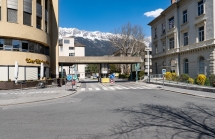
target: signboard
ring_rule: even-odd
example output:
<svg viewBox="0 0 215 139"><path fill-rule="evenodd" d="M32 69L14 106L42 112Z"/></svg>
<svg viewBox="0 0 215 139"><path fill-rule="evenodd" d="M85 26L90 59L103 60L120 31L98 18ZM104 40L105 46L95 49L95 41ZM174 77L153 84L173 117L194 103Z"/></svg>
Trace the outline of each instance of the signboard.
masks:
<svg viewBox="0 0 215 139"><path fill-rule="evenodd" d="M136 64L135 65L135 69L137 72L140 68L140 64L138 63Z"/></svg>
<svg viewBox="0 0 215 139"><path fill-rule="evenodd" d="M162 69L162 73L163 75L166 74L166 69Z"/></svg>
<svg viewBox="0 0 215 139"><path fill-rule="evenodd" d="M71 81L72 79L72 75L67 75L67 77L66 77L68 81Z"/></svg>
<svg viewBox="0 0 215 139"><path fill-rule="evenodd" d="M114 80L112 79L110 81L112 85L114 82Z"/></svg>
<svg viewBox="0 0 215 139"><path fill-rule="evenodd" d="M110 77L110 79L113 79L115 77L114 74L111 74Z"/></svg>
<svg viewBox="0 0 215 139"><path fill-rule="evenodd" d="M73 79L76 80L77 79L77 75L73 75Z"/></svg>

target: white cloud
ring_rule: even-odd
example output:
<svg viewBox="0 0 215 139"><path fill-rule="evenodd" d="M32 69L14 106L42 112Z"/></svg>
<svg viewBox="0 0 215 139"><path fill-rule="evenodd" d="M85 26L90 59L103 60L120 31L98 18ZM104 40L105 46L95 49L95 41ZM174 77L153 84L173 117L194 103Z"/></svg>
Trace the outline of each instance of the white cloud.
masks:
<svg viewBox="0 0 215 139"><path fill-rule="evenodd" d="M160 15L160 13L164 11L164 10L160 8L154 11L151 11L144 13L145 16L150 17L156 17Z"/></svg>

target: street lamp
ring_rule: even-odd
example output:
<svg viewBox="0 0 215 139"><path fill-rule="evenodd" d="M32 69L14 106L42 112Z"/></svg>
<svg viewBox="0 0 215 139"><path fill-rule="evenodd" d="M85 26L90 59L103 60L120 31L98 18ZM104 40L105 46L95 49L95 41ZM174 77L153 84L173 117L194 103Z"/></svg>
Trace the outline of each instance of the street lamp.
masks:
<svg viewBox="0 0 215 139"><path fill-rule="evenodd" d="M147 57L148 55L147 59L148 63L146 64L148 64L147 69L148 69L148 73L147 74L149 79L150 73L150 57L149 59L150 55L150 52L149 54L150 48L148 47L144 50L147 51Z"/></svg>

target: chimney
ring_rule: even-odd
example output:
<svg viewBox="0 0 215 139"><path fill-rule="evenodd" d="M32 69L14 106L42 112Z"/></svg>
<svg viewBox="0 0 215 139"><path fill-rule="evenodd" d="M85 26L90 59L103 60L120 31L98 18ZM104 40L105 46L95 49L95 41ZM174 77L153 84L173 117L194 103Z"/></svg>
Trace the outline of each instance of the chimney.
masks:
<svg viewBox="0 0 215 139"><path fill-rule="evenodd" d="M171 0L171 4L172 4L178 1L179 0Z"/></svg>

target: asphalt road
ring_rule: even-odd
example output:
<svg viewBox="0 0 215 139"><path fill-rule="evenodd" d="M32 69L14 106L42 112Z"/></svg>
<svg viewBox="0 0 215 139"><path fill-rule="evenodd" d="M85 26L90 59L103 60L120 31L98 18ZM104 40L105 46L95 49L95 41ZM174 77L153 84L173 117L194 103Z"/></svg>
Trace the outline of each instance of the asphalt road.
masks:
<svg viewBox="0 0 215 139"><path fill-rule="evenodd" d="M158 89L152 89L150 88L138 89L142 86L125 82L117 83L113 86L102 86L101 84L94 82L82 83L77 94L67 98L39 103L13 106L1 107L0 114L0 139L113 139L182 139L209 139L215 138L215 101L212 99L201 98L192 96L188 96L171 92L162 91Z"/></svg>

